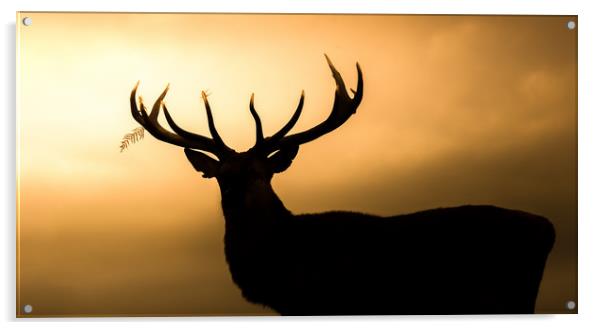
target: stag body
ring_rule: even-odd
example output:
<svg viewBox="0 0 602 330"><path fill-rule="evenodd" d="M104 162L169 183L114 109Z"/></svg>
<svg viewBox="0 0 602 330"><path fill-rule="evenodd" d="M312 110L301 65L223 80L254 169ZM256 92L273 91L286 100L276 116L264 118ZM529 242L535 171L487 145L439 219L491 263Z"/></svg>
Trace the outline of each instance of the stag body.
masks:
<svg viewBox="0 0 602 330"><path fill-rule="evenodd" d="M287 135L301 114L304 98L303 92L297 109L289 122L273 136L264 138L260 120L251 97L250 110L256 122L256 145L248 151L239 153L227 147L215 129L206 93L202 92L212 139L189 132L176 125L163 102L167 90L157 99L149 115L141 101L139 109L135 99L136 87L131 93L132 115L153 137L185 148L185 154L195 169L208 178L215 177L219 183L226 226L225 239L225 253L233 280L239 286L246 300L268 306L282 314L292 315L381 314L532 313L546 259L554 241L554 230L550 222L544 218L526 213L489 206L467 206L430 210L407 215L383 217L350 212L330 212L318 214L293 215L278 198L271 185L272 176L287 169L296 155L301 144L311 141L338 128L355 112L361 101L363 93L362 73L358 65L358 82L354 97L349 97L343 80L327 57L337 88L332 112L324 122L304 132ZM162 109L173 133L159 126L157 119ZM214 154L216 159L194 149Z"/></svg>

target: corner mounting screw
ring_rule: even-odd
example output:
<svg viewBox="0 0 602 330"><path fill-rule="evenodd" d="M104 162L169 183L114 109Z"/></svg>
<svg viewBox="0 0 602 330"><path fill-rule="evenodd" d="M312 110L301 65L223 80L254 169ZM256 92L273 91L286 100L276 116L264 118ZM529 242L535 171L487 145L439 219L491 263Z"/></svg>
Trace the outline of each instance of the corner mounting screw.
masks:
<svg viewBox="0 0 602 330"><path fill-rule="evenodd" d="M576 27L576 22L571 20L571 22L570 20L567 24L567 28L570 30L574 30Z"/></svg>
<svg viewBox="0 0 602 330"><path fill-rule="evenodd" d="M575 301L569 300L566 304L566 308L569 310L574 310L576 308L576 304Z"/></svg>

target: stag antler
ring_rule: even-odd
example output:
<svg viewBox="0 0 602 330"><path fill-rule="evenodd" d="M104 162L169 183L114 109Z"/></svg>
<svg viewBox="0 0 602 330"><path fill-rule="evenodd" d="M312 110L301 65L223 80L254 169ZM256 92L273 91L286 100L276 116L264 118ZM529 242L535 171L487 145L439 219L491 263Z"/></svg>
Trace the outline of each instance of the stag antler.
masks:
<svg viewBox="0 0 602 330"><path fill-rule="evenodd" d="M253 104L254 96L252 94L250 105L250 110L255 120L257 131L257 140L254 148L269 153L281 149L293 146L297 146L314 140L334 130L339 127L348 120L351 115L355 113L362 99L363 93L363 78L361 69L358 62L356 65L358 75L357 88L356 90L351 89L355 97L351 98L347 92L345 84L340 74L336 69L328 56L324 54L336 83L335 99L332 111L325 121L310 129L305 131L287 136L286 135L295 125L301 114L304 102L304 92L302 92L300 100L296 110L291 118L284 127L272 136L266 139L263 138L261 122Z"/></svg>
<svg viewBox="0 0 602 330"><path fill-rule="evenodd" d="M363 93L363 78L359 63L355 63L358 73L357 90L352 90L354 97L350 97L347 92L345 84L340 74L336 69L328 56L324 54L336 83L336 88L333 109L325 121L306 131L286 136L289 131L293 128L300 116L303 108L305 95L303 90L298 105L291 119L276 133L270 137L264 138L261 120L254 106L254 94L251 95L249 108L256 124L256 142L252 150L268 154L277 150L298 146L316 139L336 129L348 120L351 115L355 113L362 99ZM131 92L130 102L132 116L139 123L153 136L159 140L186 148L191 148L209 152L222 159L231 155L236 152L227 146L218 133L214 123L210 106L205 91L200 92L206 111L211 138L186 131L175 123L163 101L169 88L169 84L155 102L149 115L140 97L140 109L136 103L136 94L139 81ZM162 108L168 124L175 133L168 131L158 123L158 116Z"/></svg>
<svg viewBox="0 0 602 330"><path fill-rule="evenodd" d="M154 104L150 114L148 114L141 98L139 100L140 104L140 108L137 107L136 100L136 93L140 82L138 82L131 93L130 99L131 113L135 120L139 123L153 136L159 140L186 148L192 148L212 153L219 158L226 157L235 151L227 147L219 135L215 127L210 107L208 102L206 92L201 93L206 109L209 128L212 138L207 137L186 131L177 125L169 113L163 101L169 89L169 84ZM170 127L174 130L175 134L162 127L158 122L158 116L161 108Z"/></svg>

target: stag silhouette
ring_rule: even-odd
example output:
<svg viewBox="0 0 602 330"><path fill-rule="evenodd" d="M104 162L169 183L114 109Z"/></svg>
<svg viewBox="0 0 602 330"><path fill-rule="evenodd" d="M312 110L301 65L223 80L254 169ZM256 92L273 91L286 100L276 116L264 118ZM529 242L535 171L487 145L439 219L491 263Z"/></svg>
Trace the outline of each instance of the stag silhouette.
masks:
<svg viewBox="0 0 602 330"><path fill-rule="evenodd" d="M260 118L255 108L253 94L250 100L250 111L256 126L256 144L246 152L237 152L227 146L216 130L206 92L201 93L206 111L211 138L186 131L175 123L163 101L170 86L157 98L149 115L141 99L139 108L136 102L138 83L131 93L131 114L151 135L160 140L181 147L194 168L206 178L216 178L220 187L225 224L225 254L232 278L248 301L267 306L284 315L415 314L533 313L540 282L548 254L555 240L554 228L546 218L524 212L489 206L464 206L436 209L410 214L387 217L340 211L315 214L293 215L283 204L270 185L273 175L284 171L290 166L298 151L300 145L314 140L338 128L356 112L363 95L363 81L361 67L356 63L358 78L357 87L351 98L340 74L327 56L325 56L336 83L334 103L331 113L322 123L303 132L287 135L300 117L304 100L303 91L293 116L280 131L269 137L264 137ZM173 132L162 127L157 121L161 109Z"/></svg>

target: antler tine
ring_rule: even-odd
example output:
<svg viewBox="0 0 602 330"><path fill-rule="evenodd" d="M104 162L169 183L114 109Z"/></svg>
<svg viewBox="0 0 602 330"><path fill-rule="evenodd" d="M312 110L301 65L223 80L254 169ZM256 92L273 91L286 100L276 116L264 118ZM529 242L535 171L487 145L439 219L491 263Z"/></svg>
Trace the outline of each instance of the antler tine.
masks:
<svg viewBox="0 0 602 330"><path fill-rule="evenodd" d="M172 133L161 126L158 122L158 116L161 108L166 109L163 102L169 87L169 85L155 102L151 111L150 115L148 114L141 97L139 109L136 103L136 95L139 85L139 81L132 91L130 97L130 101L131 113L134 119L144 127L151 135L159 140L185 148L194 148L212 153L219 158L224 156L228 152L229 148L223 148L218 145L212 140L206 137L190 133L180 128L175 123L167 111L164 112L169 125L178 133L186 132L182 136Z"/></svg>
<svg viewBox="0 0 602 330"><path fill-rule="evenodd" d="M270 139L272 142L269 147L268 151L272 151L293 145L299 145L316 139L334 130L339 127L349 119L356 111L363 97L363 76L359 63L356 63L358 78L356 90L352 90L354 97L350 97L346 89L345 83L342 77L333 64L328 56L324 54L336 84L335 98L332 110L326 120L314 127L308 130L288 136L284 136L292 127L298 118L297 112L282 130L285 133L278 132ZM303 96L300 103L302 106ZM299 116L301 110L298 108Z"/></svg>
<svg viewBox="0 0 602 330"><path fill-rule="evenodd" d="M354 94L353 101L355 104L356 108L358 107L363 97L363 76L361 68L359 64L360 63L356 63L356 67L358 78L358 80L356 90L351 89L351 90Z"/></svg>
<svg viewBox="0 0 602 330"><path fill-rule="evenodd" d="M205 91L201 91L201 95L204 102L205 107L208 121L209 130L214 142L221 148L225 150L231 150L224 142L217 131L216 127L215 126L212 114L211 108L208 101L206 92Z"/></svg>
<svg viewBox="0 0 602 330"><path fill-rule="evenodd" d="M164 115L168 124L173 131L177 134L185 138L193 140L197 140L204 141L207 143L213 143L212 140L204 136L194 133L188 131L184 129L177 125L171 116L165 104L163 104L162 108L164 112Z"/></svg>
<svg viewBox="0 0 602 330"><path fill-rule="evenodd" d="M170 85L168 83L166 87L160 96L157 99L154 104L150 114L149 117L152 121L156 122L163 103L163 101L169 89Z"/></svg>
<svg viewBox="0 0 602 330"><path fill-rule="evenodd" d="M254 93L252 93L250 100L249 108L252 115L254 119L256 128L256 141L255 146L257 146L261 145L264 141L263 131L262 126L261 120L258 113L257 112L254 105Z"/></svg>
<svg viewBox="0 0 602 330"><path fill-rule="evenodd" d="M140 81L138 81L135 86L132 90L130 96L130 105L132 117L140 124L144 127L144 123L142 117L142 116L136 102L136 95L138 87L139 87Z"/></svg>
<svg viewBox="0 0 602 330"><path fill-rule="evenodd" d="M294 126L300 117L304 104L305 93L303 89L296 109L292 116L285 126L283 127L276 133L267 139L271 144L276 143L286 135Z"/></svg>
<svg viewBox="0 0 602 330"><path fill-rule="evenodd" d="M345 83L344 82L341 75L335 67L330 59L327 54L324 54L330 69L336 82L337 92L341 91L346 91Z"/></svg>
<svg viewBox="0 0 602 330"><path fill-rule="evenodd" d="M350 97L348 93L343 79L341 75L335 67L328 56L324 54L336 84L335 99L335 103L333 106L333 110L327 119L334 120L339 117L345 121L355 112L361 101L363 96L363 75L359 63L356 62L356 66L358 77L356 90L350 89L354 94L353 98ZM342 113L337 113L338 111ZM341 103L343 103L341 107Z"/></svg>

